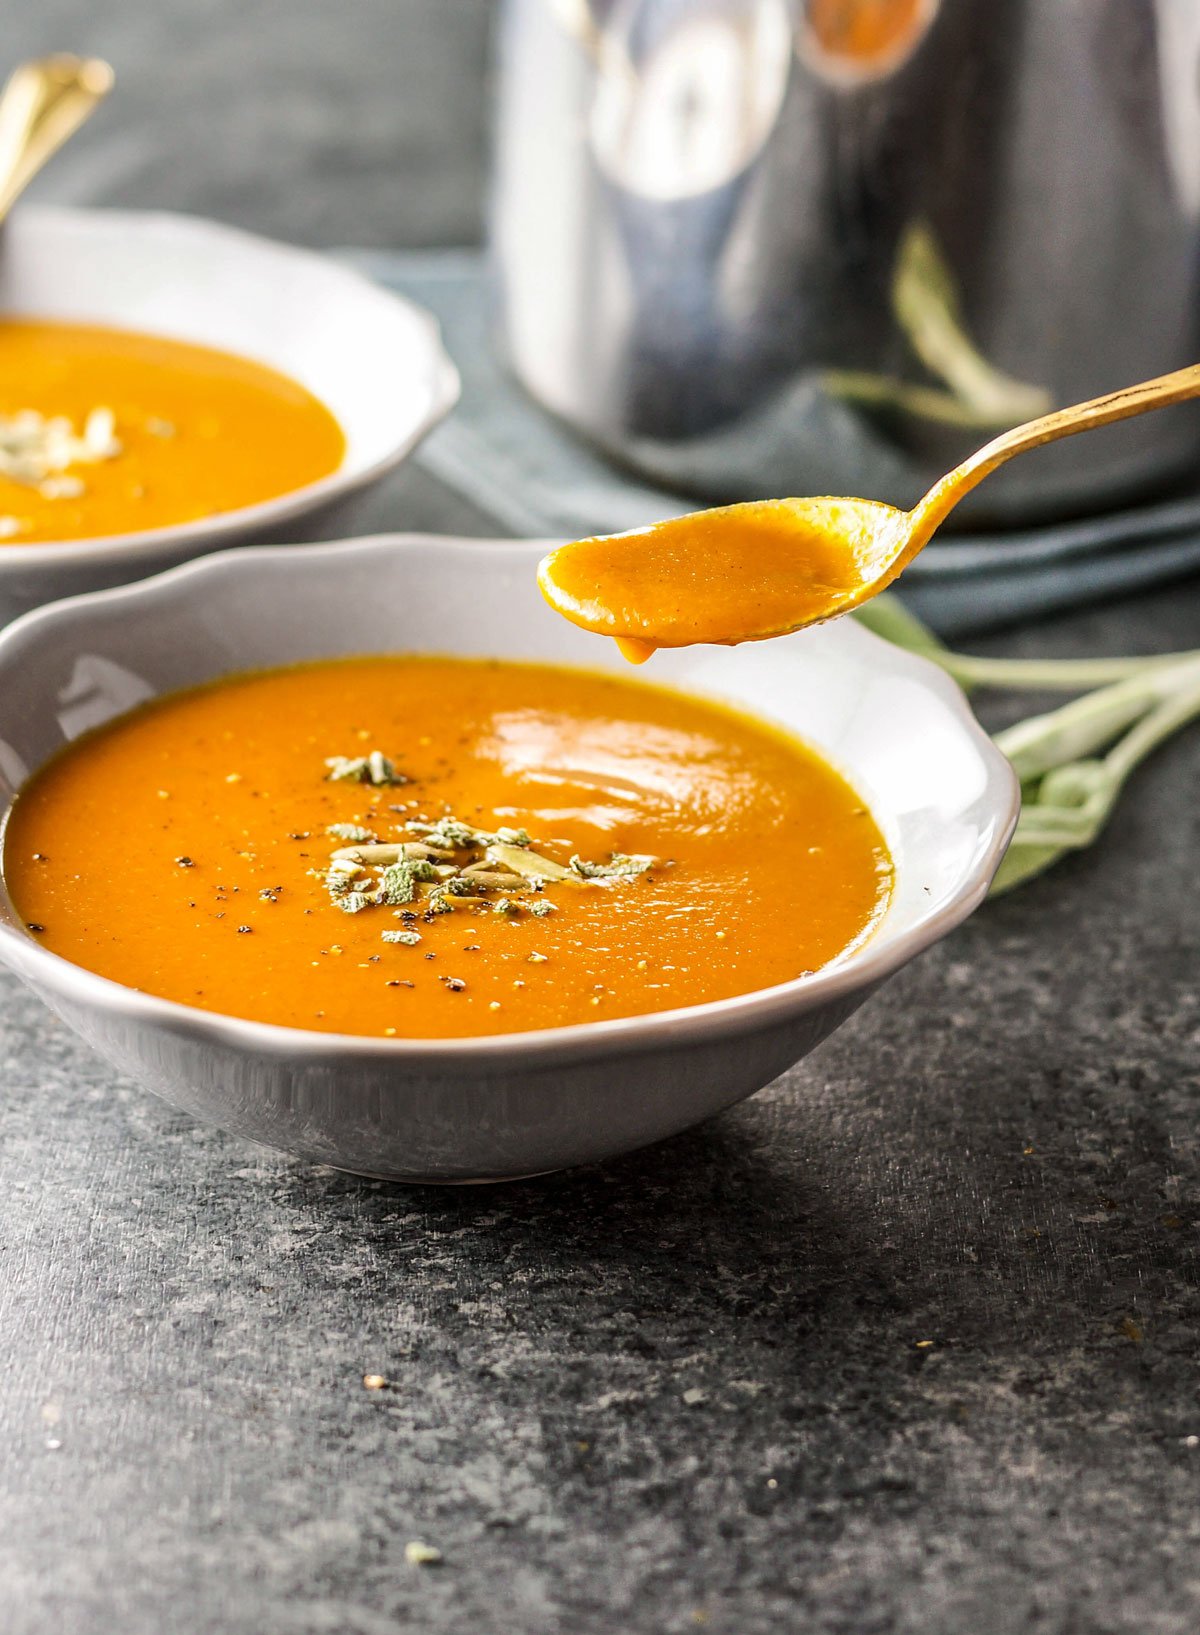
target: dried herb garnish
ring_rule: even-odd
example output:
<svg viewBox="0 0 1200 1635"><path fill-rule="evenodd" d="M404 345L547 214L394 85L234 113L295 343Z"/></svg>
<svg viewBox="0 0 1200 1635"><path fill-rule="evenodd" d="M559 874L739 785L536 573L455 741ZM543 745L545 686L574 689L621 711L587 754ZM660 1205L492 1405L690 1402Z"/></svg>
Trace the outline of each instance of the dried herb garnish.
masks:
<svg viewBox="0 0 1200 1635"><path fill-rule="evenodd" d="M454 851L488 844L495 836L450 817L444 817L433 823L410 819L405 826L410 833L423 835L432 843Z"/></svg>
<svg viewBox="0 0 1200 1635"><path fill-rule="evenodd" d="M330 781L366 783L375 786L399 786L409 781L405 775L397 770L392 761L377 749L364 756L349 757L343 756L326 757L327 776Z"/></svg>
<svg viewBox="0 0 1200 1635"><path fill-rule="evenodd" d="M350 914L356 914L369 907L374 905L375 899L373 895L356 890L343 893L335 897L336 906L343 911Z"/></svg>
<svg viewBox="0 0 1200 1635"><path fill-rule="evenodd" d="M582 879L590 880L634 878L648 871L657 860L652 856L641 854L624 854L613 852L608 863L591 862L574 855L570 860L570 870Z"/></svg>
<svg viewBox="0 0 1200 1635"><path fill-rule="evenodd" d="M371 830L357 824L335 823L327 827L329 837L351 843L335 851L322 878L334 905L351 914L377 905L399 909L417 903L425 922L460 909L489 911L515 921L525 914L542 919L554 913L558 905L543 894L548 886L568 884L577 889L597 884L607 888L645 874L658 861L651 856L612 853L606 862L592 862L576 855L566 865L538 851L527 829L501 825L490 831L446 813L433 821L410 817L403 825L409 840L379 840ZM335 781L379 782L401 778L387 759L374 750L369 756L327 758L328 777ZM416 932L381 933L385 941L401 943L419 939ZM402 917L415 921L417 912L409 908Z"/></svg>
<svg viewBox="0 0 1200 1635"><path fill-rule="evenodd" d="M326 834L333 838L349 842L362 842L369 843L374 842L376 837L370 830L358 825L347 823L335 823L327 826Z"/></svg>
<svg viewBox="0 0 1200 1635"><path fill-rule="evenodd" d="M342 860L334 859L323 877L326 888L332 897L338 897L348 892L354 879L363 872L358 864L348 865Z"/></svg>
<svg viewBox="0 0 1200 1635"><path fill-rule="evenodd" d="M505 827L498 827L495 836L496 841L506 844L521 847L532 847L532 839L525 829L516 829Z"/></svg>
<svg viewBox="0 0 1200 1635"><path fill-rule="evenodd" d="M389 906L401 906L414 900L417 895L417 878L413 864L407 861L398 861L383 868L380 873L376 899L378 903Z"/></svg>

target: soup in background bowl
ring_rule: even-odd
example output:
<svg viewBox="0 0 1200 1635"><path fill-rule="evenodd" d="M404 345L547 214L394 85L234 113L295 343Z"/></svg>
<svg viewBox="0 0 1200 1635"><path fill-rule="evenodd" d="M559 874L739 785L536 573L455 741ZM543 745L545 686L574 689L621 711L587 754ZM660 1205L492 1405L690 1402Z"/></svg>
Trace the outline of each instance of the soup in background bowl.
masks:
<svg viewBox="0 0 1200 1635"><path fill-rule="evenodd" d="M366 490L401 463L456 402L459 381L430 314L334 259L196 218L153 212L22 205L6 220L0 270L0 461L15 439L10 420L29 408L69 421L51 440L58 455L18 467L34 483L0 480L0 623L50 600L123 583L238 541L326 537ZM74 361L48 354L49 326L62 326L76 353ZM37 357L17 358L4 380L4 333ZM17 446L33 438L47 452L41 430L27 426L15 432ZM112 353L85 364L84 351L98 338ZM79 459L61 461L66 438L83 445ZM195 396L180 395L181 375L199 384Z"/></svg>
<svg viewBox="0 0 1200 1635"><path fill-rule="evenodd" d="M273 500L328 477L342 465L346 439L331 410L301 384L277 370L222 350L107 326L0 317L0 547L136 533L202 520Z"/></svg>
<svg viewBox="0 0 1200 1635"><path fill-rule="evenodd" d="M534 571L546 544L397 537L336 545L229 552L136 585L43 609L0 635L0 798L16 797L7 844L28 853L7 878L15 896L0 913L0 957L109 1060L183 1108L244 1135L341 1167L393 1178L459 1182L522 1175L604 1157L686 1128L766 1084L813 1048L897 968L958 923L983 897L1015 823L1019 795L1011 769L973 719L957 688L929 663L889 647L847 621L751 648L677 650L652 660L654 687L632 680L614 647L563 622L540 599ZM440 975L480 983L481 1005L515 1003L499 986L541 966L501 955L554 952L543 936L569 940L597 904L606 912L588 924L587 978L618 991L591 1007L581 954L573 993L598 1019L513 1029L489 1010L484 1030L455 1038L376 1031L342 1032L249 1019L143 990L195 971L194 957L171 973L181 941L162 945L161 969L104 976L43 942L84 933L51 917L71 913L70 881L46 876L45 933L27 930L35 899L28 868L90 873L83 913L103 916L127 881L119 793L96 765L94 859L67 870L33 834L38 795L108 746L120 763L135 730L161 733L153 789L140 771L127 813L143 829L158 817L162 843L134 885L187 908L222 980L270 937L293 959L302 920L324 921L308 968L323 982L330 961L361 956L363 992L387 1004L387 983L438 970L445 1010L475 991L450 992ZM748 849L758 829L730 808L728 768L740 754L756 761L754 802L774 788L789 823L827 823L830 836L857 833L858 907L818 952L829 961L811 973L803 938L829 913L829 877L811 874L774 923L790 967L756 971L750 984L723 962L748 932L728 896L715 916L703 890L673 890L672 867L731 884L730 857L662 839L670 825L596 813L594 755L608 754L603 805L618 799L611 733L635 720L634 764L663 727L717 744L719 806ZM373 900L349 912L333 903L327 879L333 851L408 842L404 835L448 853L452 876L531 852L579 877L530 892L467 889L484 900L425 922L426 900L373 901L386 882L375 864L348 887ZM598 937L611 912L698 905L700 931L684 922L658 942L653 958L728 987L695 1003L640 1012L635 938L610 962ZM198 764L162 730L175 711L219 700L225 688L316 688L305 706L295 691L256 713L258 731L294 746L283 781L239 752L268 741L226 723ZM468 744L435 743L418 712L380 699L381 673L433 677L436 658L498 661L490 695L479 664L444 665L441 737L455 714ZM572 758L527 729L562 703L579 686L582 783L554 789L554 768ZM171 785L186 763L238 792L211 833L195 828L199 807ZM304 863L322 877L277 872L302 832L321 843ZM356 683L334 731L326 689L335 675ZM483 729L519 748L519 761L478 755ZM269 929L292 886L300 905L287 934ZM443 818L487 834L482 845L458 847ZM267 834L274 849L269 880L249 857ZM220 685L235 672L309 666ZM701 793L692 788L688 823L703 829ZM595 735L599 692L618 702ZM630 877L587 877L633 858ZM772 896L760 879L750 893L760 907ZM529 899L556 903L548 916L527 909ZM186 845L174 814L190 811ZM422 939L385 941L380 927ZM257 1007L250 981L237 1003ZM307 986L296 1003L320 1008ZM419 987L404 1002L419 1016Z"/></svg>

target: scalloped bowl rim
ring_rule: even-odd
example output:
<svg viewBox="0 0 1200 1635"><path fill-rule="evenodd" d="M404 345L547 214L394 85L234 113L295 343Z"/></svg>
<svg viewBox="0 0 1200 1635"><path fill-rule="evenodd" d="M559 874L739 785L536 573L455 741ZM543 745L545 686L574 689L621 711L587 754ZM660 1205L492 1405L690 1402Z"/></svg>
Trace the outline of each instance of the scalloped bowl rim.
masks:
<svg viewBox="0 0 1200 1635"><path fill-rule="evenodd" d="M982 902L1011 838L1020 808L1020 787L1011 766L980 726L956 682L928 660L897 648L855 625L853 637L881 666L918 679L941 699L988 769L984 799L993 817L990 840L950 899L905 928L888 931L887 919L862 943L810 975L717 1001L668 1010L544 1029L450 1040L387 1038L300 1029L209 1012L135 990L74 963L36 943L22 927L0 878L0 962L88 1005L186 1034L211 1038L230 1048L284 1056L302 1053L317 1064L353 1056L417 1067L492 1064L498 1068L534 1059L540 1064L619 1054L753 1032L876 985L958 926ZM218 576L237 576L243 567L269 560L280 569L302 573L306 564L338 553L419 551L432 545L494 553L508 546L539 553L555 542L477 540L427 534L398 534L299 546L248 546L191 561L139 582L69 598L28 612L0 634L0 676L27 643L41 643L58 627L65 630L87 619L89 609L180 598Z"/></svg>

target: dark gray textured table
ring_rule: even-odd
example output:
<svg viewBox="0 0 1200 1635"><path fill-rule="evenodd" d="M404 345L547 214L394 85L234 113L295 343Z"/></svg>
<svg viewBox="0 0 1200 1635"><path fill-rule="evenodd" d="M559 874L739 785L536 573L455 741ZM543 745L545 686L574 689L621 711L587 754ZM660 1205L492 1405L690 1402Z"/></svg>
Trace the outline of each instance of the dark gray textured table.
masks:
<svg viewBox="0 0 1200 1635"><path fill-rule="evenodd" d="M4 982L0 1122L0 1628L8 1635L390 1635L394 1630L492 1632L840 1631L848 1635L1190 1635L1200 1622L1198 913L1200 734L1192 733L1148 766L1101 846L975 920L889 987L801 1069L707 1128L604 1168L491 1191L393 1190L291 1162L194 1126L115 1077L12 982ZM478 89L486 6L477 0L277 0L251 8L213 0L43 0L6 19L6 53L71 43L110 52L122 74L122 99L38 187L44 197L182 205L314 242L429 242L476 233L482 129ZM1075 653L1172 648L1200 640L1196 585L995 641L994 651ZM469 508L409 474L375 501L371 524L479 529ZM445 1552L439 1569L406 1565L403 1545L419 1538Z"/></svg>

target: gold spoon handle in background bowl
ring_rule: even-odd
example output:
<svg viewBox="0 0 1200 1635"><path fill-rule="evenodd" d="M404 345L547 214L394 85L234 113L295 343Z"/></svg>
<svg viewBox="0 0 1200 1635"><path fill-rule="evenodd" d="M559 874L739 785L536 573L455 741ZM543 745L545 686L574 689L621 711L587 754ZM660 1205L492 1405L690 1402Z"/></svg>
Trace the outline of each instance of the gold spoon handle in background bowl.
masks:
<svg viewBox="0 0 1200 1635"><path fill-rule="evenodd" d="M115 78L111 67L100 59L58 54L20 65L13 71L0 95L0 223L31 179L90 115L111 89Z"/></svg>

